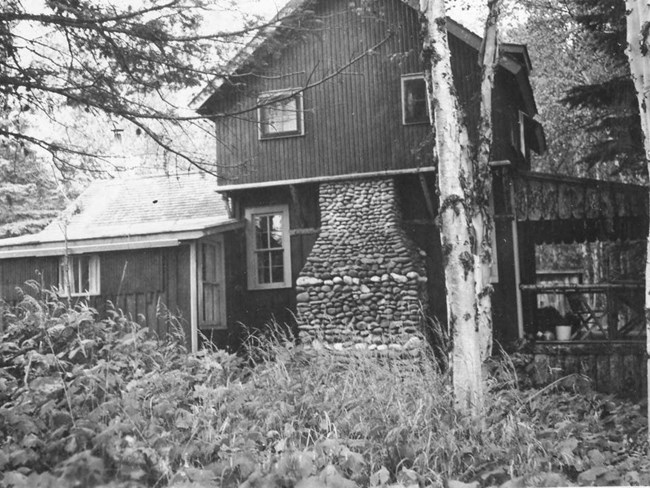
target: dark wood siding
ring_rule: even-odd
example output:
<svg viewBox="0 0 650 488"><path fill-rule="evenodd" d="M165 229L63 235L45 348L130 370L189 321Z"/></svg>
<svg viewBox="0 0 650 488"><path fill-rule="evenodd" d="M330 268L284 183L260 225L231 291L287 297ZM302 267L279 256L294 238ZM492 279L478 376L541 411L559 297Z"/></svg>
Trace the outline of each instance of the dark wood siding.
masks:
<svg viewBox="0 0 650 488"><path fill-rule="evenodd" d="M304 92L305 120L305 136L259 141L255 110L236 117L216 118L218 160L222 184L260 182L414 168L432 165L429 125L401 125L401 75L422 71L419 53L419 23L416 12L397 0L382 2L383 8L373 15L359 13L348 7L348 0L336 0L318 3L315 13L324 20L323 28L292 43L268 62L270 67L240 80L246 87L246 93L232 96L213 107L214 113L226 113L253 107L258 93L271 90L302 87L327 79ZM453 68L458 90L470 127L476 127L480 73L477 63L477 52L462 41L452 38L450 42ZM349 63L374 45L378 47L352 64Z"/></svg>
<svg viewBox="0 0 650 488"><path fill-rule="evenodd" d="M48 289L58 284L58 267L59 259L55 257L46 257L42 258L33 258L27 259L19 258L0 261L0 299L10 303L14 303L20 298L20 294L15 288L20 288L23 292L34 295L35 290L30 286L26 285L26 282L34 280L37 284L44 289Z"/></svg>
<svg viewBox="0 0 650 488"><path fill-rule="evenodd" d="M177 318L182 326L188 341L190 336L189 253L189 245L176 248L166 248L132 251L100 253L100 295L90 297L89 304L97 310L101 317L106 317L111 309L149 327L161 336L168 332L169 323L161 312L166 308ZM45 290L58 285L58 269L59 257L45 257L41 258L19 258L0 261L0 298L11 304L17 303L19 296L15 290L17 286L29 293L33 294L32 288L23 285L28 280L36 280ZM73 302L85 300L81 297L73 297Z"/></svg>
<svg viewBox="0 0 650 488"><path fill-rule="evenodd" d="M537 387L542 386L575 373L584 375L591 379L596 390L606 393L611 393L637 400L647 396L647 368L644 342L627 341L623 342L610 342L591 341L570 343L540 342L533 347L533 363L527 367ZM568 382L575 379L567 377Z"/></svg>
<svg viewBox="0 0 650 488"><path fill-rule="evenodd" d="M170 324L165 309L180 322L188 341L190 332L189 321L189 245L176 248L165 248L135 251L101 253L101 296L93 298L92 303L102 314L106 313L107 301L113 304L114 308L140 323L147 326L160 335L167 334Z"/></svg>
<svg viewBox="0 0 650 488"><path fill-rule="evenodd" d="M225 239L226 280L228 321L230 336L228 342L231 347L237 347L245 333L242 329L254 330L259 329L274 320L279 323L294 326L293 313L295 309L295 288L265 290L247 290L247 274L245 230L226 232ZM244 218L245 209L251 207L285 204L289 206L291 234L290 238L292 277L294 283L303 267L317 237L320 224L320 216L318 204L318 185L304 184L291 188L287 186L235 192L231 194L237 218Z"/></svg>
<svg viewBox="0 0 650 488"><path fill-rule="evenodd" d="M493 105L494 143L492 154L492 160L507 160L512 161L517 169L530 169L530 150L524 156L519 149L519 110L524 111L524 101L514 76L500 68L496 73Z"/></svg>

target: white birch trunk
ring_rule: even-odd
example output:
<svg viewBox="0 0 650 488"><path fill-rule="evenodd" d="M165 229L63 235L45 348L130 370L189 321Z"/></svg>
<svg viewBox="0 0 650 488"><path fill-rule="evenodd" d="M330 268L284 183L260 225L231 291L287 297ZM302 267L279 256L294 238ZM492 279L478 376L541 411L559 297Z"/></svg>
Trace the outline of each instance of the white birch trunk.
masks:
<svg viewBox="0 0 650 488"><path fill-rule="evenodd" d="M446 17L444 0L420 0L420 10L427 24L423 46L424 58L430 61L431 66L425 70L431 111L436 138L436 151L438 163L439 207L441 226L441 236L447 296L448 316L453 348L451 362L454 393L457 407L460 411L469 414L479 414L483 406L483 384L482 380L479 335L476 318L475 261L473 251L474 236L468 209L468 196L474 189L467 187L472 178L472 169L468 133L460 117L460 107L454 90L446 27Z"/></svg>
<svg viewBox="0 0 650 488"><path fill-rule="evenodd" d="M644 140L644 146L646 161L650 170L650 101L649 97L650 91L650 58L647 27L650 20L650 10L646 0L626 0L627 24L627 52L631 73L637 94L640 117ZM650 356L650 240L650 235L647 242L647 251L645 271L645 304L647 352ZM647 367L648 371L648 381L650 387L650 359L648 359ZM650 415L650 403L647 411ZM650 430L648 434L650 440Z"/></svg>
<svg viewBox="0 0 650 488"><path fill-rule="evenodd" d="M488 0L489 15L486 21L481 53L482 70L479 142L475 166L476 198L472 220L476 235L475 270L477 305L477 321L479 330L481 358L483 361L491 355L493 328L490 278L493 252L491 234L494 230L494 222L490 210L490 200L492 193L492 176L489 163L493 137L492 110L492 97L495 72L498 61L498 20L501 0Z"/></svg>

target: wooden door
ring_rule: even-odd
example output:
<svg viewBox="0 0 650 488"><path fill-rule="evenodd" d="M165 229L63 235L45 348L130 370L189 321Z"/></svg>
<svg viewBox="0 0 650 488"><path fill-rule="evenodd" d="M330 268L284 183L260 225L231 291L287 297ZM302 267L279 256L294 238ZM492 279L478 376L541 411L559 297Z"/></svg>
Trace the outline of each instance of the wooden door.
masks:
<svg viewBox="0 0 650 488"><path fill-rule="evenodd" d="M226 317L225 282L223 240L222 235L203 239L199 241L197 254L199 279L198 303L199 327L205 329L211 328L222 329L227 328Z"/></svg>

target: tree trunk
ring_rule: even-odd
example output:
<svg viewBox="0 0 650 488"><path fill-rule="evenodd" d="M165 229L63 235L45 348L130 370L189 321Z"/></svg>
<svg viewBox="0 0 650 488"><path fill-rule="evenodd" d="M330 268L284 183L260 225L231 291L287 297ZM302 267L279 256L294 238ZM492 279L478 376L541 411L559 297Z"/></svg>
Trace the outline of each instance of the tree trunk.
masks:
<svg viewBox="0 0 650 488"><path fill-rule="evenodd" d="M647 4L647 0L626 0L627 24L627 38L628 44L626 52L628 56L631 73L636 90L644 142L645 157L650 171L650 114L649 110L650 97L650 63L648 39L648 27L650 23L650 8ZM647 351L650 356L650 235L647 242L647 248L645 272L645 306ZM650 358L647 362L649 387L650 385ZM650 415L650 403L647 411ZM648 435L650 441L650 429Z"/></svg>
<svg viewBox="0 0 650 488"><path fill-rule="evenodd" d="M476 313L475 265L474 246L475 239L470 205L475 193L468 132L460 118L460 107L454 90L446 27L446 18L444 0L420 0L420 9L424 22L423 56L430 65L425 67L429 99L429 106L435 133L436 146L435 150L438 162L439 210L441 226L441 238L447 295L448 317L452 340L452 357L451 361L453 385L457 408L463 413L476 415L480 413L483 406L483 389L479 335Z"/></svg>
<svg viewBox="0 0 650 488"><path fill-rule="evenodd" d="M488 0L489 13L486 21L480 59L482 64L481 98L479 135L480 139L474 167L476 191L472 220L477 238L475 256L475 271L477 306L477 320L479 332L481 359L485 360L492 354L492 334L493 330L491 297L492 289L490 281L493 251L491 234L494 229L494 222L491 214L492 176L490 166L490 154L493 141L492 106L492 97L495 72L498 61L498 20L501 0Z"/></svg>

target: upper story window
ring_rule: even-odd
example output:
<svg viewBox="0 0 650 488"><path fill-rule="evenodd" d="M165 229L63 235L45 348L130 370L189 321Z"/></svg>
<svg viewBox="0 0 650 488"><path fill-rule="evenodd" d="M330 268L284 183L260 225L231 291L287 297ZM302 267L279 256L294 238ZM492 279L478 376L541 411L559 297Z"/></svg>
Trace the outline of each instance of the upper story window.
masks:
<svg viewBox="0 0 650 488"><path fill-rule="evenodd" d="M59 289L61 294L68 296L77 296L100 295L100 260L98 255L74 255L67 258L67 267L65 257L60 258L59 271Z"/></svg>
<svg viewBox="0 0 650 488"><path fill-rule="evenodd" d="M291 288L291 264L288 205L279 205L281 206L249 208L245 211L246 219L248 275L248 289Z"/></svg>
<svg viewBox="0 0 650 488"><path fill-rule="evenodd" d="M423 74L402 75L401 82L402 116L402 121L404 125L421 124L429 124L429 118L427 104L427 92L425 80Z"/></svg>
<svg viewBox="0 0 650 488"><path fill-rule="evenodd" d="M285 90L265 93L258 98L259 110L258 108L259 131L260 139L268 139L304 135L303 106L303 98L302 93L295 93L295 90Z"/></svg>
<svg viewBox="0 0 650 488"><path fill-rule="evenodd" d="M528 150L527 143L526 130L527 124L529 117L523 112L519 110L518 117L518 146L519 150L524 157L527 157Z"/></svg>

